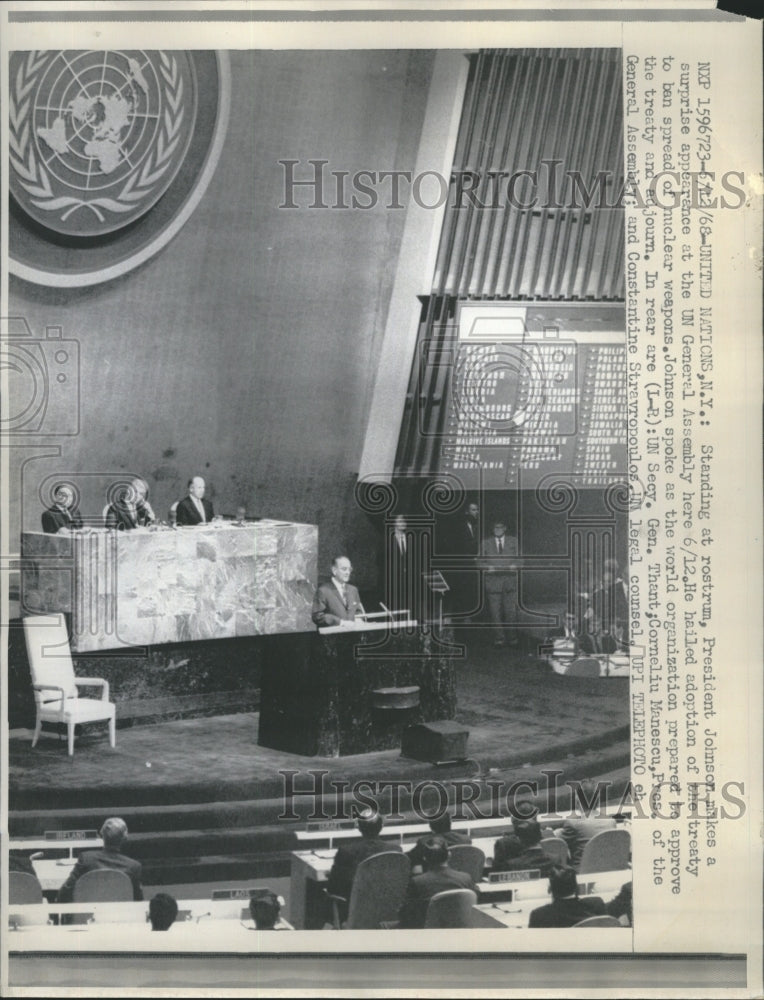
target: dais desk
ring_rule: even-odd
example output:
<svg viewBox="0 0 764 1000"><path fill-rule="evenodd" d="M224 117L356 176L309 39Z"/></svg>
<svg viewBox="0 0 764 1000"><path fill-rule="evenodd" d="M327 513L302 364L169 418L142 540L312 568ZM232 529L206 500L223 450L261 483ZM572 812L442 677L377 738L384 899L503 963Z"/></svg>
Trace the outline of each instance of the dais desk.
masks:
<svg viewBox="0 0 764 1000"><path fill-rule="evenodd" d="M140 528L129 531L86 529L66 535L31 532L22 534L23 576L22 606L24 615L64 612L71 614L71 647L76 652L202 640L313 631L310 615L317 577L317 526L264 520L240 525L225 522L186 528Z"/></svg>

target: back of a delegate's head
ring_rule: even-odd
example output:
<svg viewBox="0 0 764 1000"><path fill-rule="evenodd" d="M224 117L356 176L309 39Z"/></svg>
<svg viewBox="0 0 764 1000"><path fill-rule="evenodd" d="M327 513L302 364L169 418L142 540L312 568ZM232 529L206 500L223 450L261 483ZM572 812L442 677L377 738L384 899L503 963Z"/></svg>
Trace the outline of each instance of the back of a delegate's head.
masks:
<svg viewBox="0 0 764 1000"><path fill-rule="evenodd" d="M270 892L261 896L250 899L249 907L251 916L258 930L274 929L274 928L280 917L280 903L278 897L274 894Z"/></svg>
<svg viewBox="0 0 764 1000"><path fill-rule="evenodd" d="M568 866L554 866L551 871L549 877L549 886L553 899L559 899L571 896L578 896L578 884L575 869Z"/></svg>
<svg viewBox="0 0 764 1000"><path fill-rule="evenodd" d="M106 848L114 849L118 849L127 838L128 834L127 824L120 818L114 817L106 819L103 824L99 833Z"/></svg>
<svg viewBox="0 0 764 1000"><path fill-rule="evenodd" d="M178 905L174 897L166 893L158 893L150 899L149 908L149 917L153 931L165 931L172 925L176 918L178 913Z"/></svg>
<svg viewBox="0 0 764 1000"><path fill-rule="evenodd" d="M365 809L359 813L356 821L358 829L363 837L372 838L377 836L383 827L384 822L384 818L378 811L371 809Z"/></svg>
<svg viewBox="0 0 764 1000"><path fill-rule="evenodd" d="M451 829L451 816L447 813L442 813L444 814L435 817L428 823L433 834L443 834L448 833Z"/></svg>
<svg viewBox="0 0 764 1000"><path fill-rule="evenodd" d="M542 833L540 825L537 820L533 819L532 820L526 819L513 824L514 832L520 841L524 849L530 848L539 844L542 838Z"/></svg>
<svg viewBox="0 0 764 1000"><path fill-rule="evenodd" d="M502 853L505 859L508 860L518 857L523 853L523 846L516 834L507 832L500 839Z"/></svg>
<svg viewBox="0 0 764 1000"><path fill-rule="evenodd" d="M448 859L448 846L445 840L439 836L426 837L422 845L422 863L425 870L429 870L440 867L447 863Z"/></svg>

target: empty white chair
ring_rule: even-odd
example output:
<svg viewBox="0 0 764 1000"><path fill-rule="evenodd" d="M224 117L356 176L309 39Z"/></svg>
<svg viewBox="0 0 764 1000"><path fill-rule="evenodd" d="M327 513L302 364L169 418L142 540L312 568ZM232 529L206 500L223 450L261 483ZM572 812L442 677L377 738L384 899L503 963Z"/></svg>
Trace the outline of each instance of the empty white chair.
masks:
<svg viewBox="0 0 764 1000"><path fill-rule="evenodd" d="M23 623L37 714L32 746L37 744L43 722L67 725L68 755L74 755L74 725L108 720L110 747L115 747L116 710L114 704L109 701L109 684L103 678L75 677L64 616L56 615L26 617ZM79 697L78 686L97 686L101 688L101 699Z"/></svg>

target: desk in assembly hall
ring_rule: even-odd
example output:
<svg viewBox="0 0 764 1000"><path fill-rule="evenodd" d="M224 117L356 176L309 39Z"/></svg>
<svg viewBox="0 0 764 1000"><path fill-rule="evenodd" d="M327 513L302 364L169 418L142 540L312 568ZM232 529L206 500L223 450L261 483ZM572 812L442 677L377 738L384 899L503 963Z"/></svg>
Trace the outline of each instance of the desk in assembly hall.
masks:
<svg viewBox="0 0 764 1000"><path fill-rule="evenodd" d="M296 929L320 929L328 918L324 890L336 852L333 848L294 852L291 856L290 911L291 922ZM527 927L530 910L549 902L548 880L535 878L525 881L502 883L481 882L478 886L479 896L477 924L481 926ZM606 902L615 897L623 884L631 880L631 870L595 873L578 877L580 895L600 895ZM496 837L473 839L472 844L482 850L486 856L486 875L489 871ZM416 842L402 845L404 852L411 850Z"/></svg>
<svg viewBox="0 0 764 1000"><path fill-rule="evenodd" d="M129 531L86 529L66 535L31 532L22 534L23 577L22 602L24 615L64 612L71 616L71 646L74 653L106 649L313 631L310 615L317 577L317 526L271 520L246 523L214 522L207 526L176 528L140 528Z"/></svg>
<svg viewBox="0 0 764 1000"><path fill-rule="evenodd" d="M286 658L276 638L264 640L258 743L268 748L306 756L337 757L399 747L403 728L414 723L453 719L457 705L452 650L428 628L412 623L377 622L349 627L325 628L316 634L294 638L290 645L290 655Z"/></svg>
<svg viewBox="0 0 764 1000"><path fill-rule="evenodd" d="M63 904L51 903L11 904L8 908L8 931L3 935L10 953L110 951L193 951L214 950L247 953L264 949L266 932L257 932L250 914L248 901L244 892L231 899L183 899L178 901L179 908L176 920L167 932L153 932L148 921L149 901L99 902ZM293 931L289 922L280 918L273 931Z"/></svg>

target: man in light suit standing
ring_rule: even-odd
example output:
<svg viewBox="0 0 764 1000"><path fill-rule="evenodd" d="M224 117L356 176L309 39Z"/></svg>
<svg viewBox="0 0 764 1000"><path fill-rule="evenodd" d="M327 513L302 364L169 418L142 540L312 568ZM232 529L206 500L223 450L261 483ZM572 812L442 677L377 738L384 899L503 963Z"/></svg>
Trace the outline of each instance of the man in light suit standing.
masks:
<svg viewBox="0 0 764 1000"><path fill-rule="evenodd" d="M358 617L363 617L365 613L357 588L348 582L353 568L350 561L345 555L334 557L331 567L331 580L320 585L315 594L312 610L312 620L319 627L335 626L353 622Z"/></svg>
<svg viewBox="0 0 764 1000"><path fill-rule="evenodd" d="M506 524L498 519L493 526L493 533L482 542L480 564L484 574L486 599L490 618L495 633L494 646L505 646L505 628L515 622L517 614L517 585L516 558L518 554L518 546L516 537L506 534ZM517 638L513 629L507 631L507 641L509 645L517 645Z"/></svg>
<svg viewBox="0 0 764 1000"><path fill-rule="evenodd" d="M176 511L176 525L181 526L192 526L209 523L213 520L214 514L211 502L204 498L206 487L205 480L198 476L191 479L188 484L188 495L178 503Z"/></svg>

